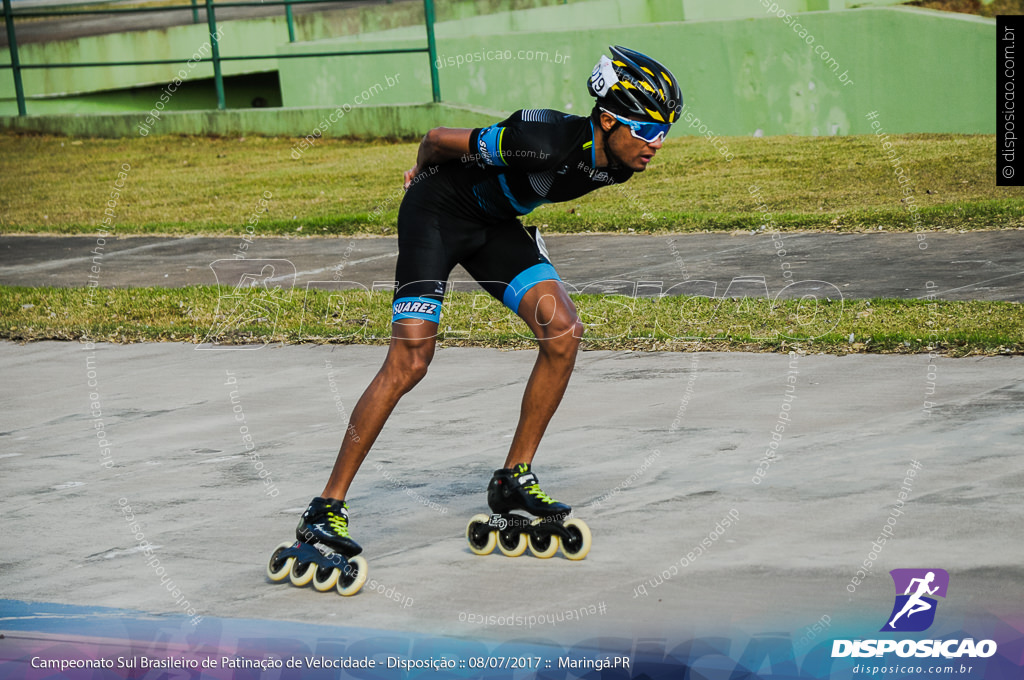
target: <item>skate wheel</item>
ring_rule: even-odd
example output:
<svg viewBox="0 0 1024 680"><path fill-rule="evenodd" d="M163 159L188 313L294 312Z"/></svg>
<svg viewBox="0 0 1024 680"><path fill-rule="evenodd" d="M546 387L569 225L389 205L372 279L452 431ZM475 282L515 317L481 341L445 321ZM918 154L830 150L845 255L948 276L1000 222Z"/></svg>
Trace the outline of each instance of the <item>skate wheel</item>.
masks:
<svg viewBox="0 0 1024 680"><path fill-rule="evenodd" d="M316 563L302 563L295 561L290 572L290 580L293 585L297 587L303 587L311 582L314 578L318 568Z"/></svg>
<svg viewBox="0 0 1024 680"><path fill-rule="evenodd" d="M274 582L280 582L288 578L292 568L295 558L296 557L292 556L282 559L279 555L287 549L292 547L293 543L289 542L284 542L277 547L272 554L267 566L267 575L270 580Z"/></svg>
<svg viewBox="0 0 1024 680"><path fill-rule="evenodd" d="M471 518L466 530L466 536L469 547L472 552L478 555L488 555L493 551L497 542L496 532L492 531L488 524L489 520L489 516L484 514L477 514Z"/></svg>
<svg viewBox="0 0 1024 680"><path fill-rule="evenodd" d="M559 544L558 538L550 534L541 535L531 531L528 540L531 553L536 557L542 559L547 559L553 557L558 550ZM532 526L537 526L543 522L543 518L536 518L531 523Z"/></svg>
<svg viewBox="0 0 1024 680"><path fill-rule="evenodd" d="M568 540L562 539L561 544L563 553L567 559L575 561L583 559L590 551L592 540L591 533L588 526L581 520L577 519L571 519L565 522L564 527L570 534L572 538Z"/></svg>
<svg viewBox="0 0 1024 680"><path fill-rule="evenodd" d="M335 569L339 574L336 587L339 594L343 596L351 596L357 593L367 580L368 567L366 560L361 556L356 556L349 559L347 568L345 570Z"/></svg>
<svg viewBox="0 0 1024 680"><path fill-rule="evenodd" d="M503 531L497 532L497 543L500 551L505 555L509 557L517 557L523 554L526 550L528 546L528 540L526 532L515 534Z"/></svg>
<svg viewBox="0 0 1024 680"><path fill-rule="evenodd" d="M315 589L320 592L326 592L332 590L337 586L341 572L340 568L334 567L319 567L314 573L312 582Z"/></svg>

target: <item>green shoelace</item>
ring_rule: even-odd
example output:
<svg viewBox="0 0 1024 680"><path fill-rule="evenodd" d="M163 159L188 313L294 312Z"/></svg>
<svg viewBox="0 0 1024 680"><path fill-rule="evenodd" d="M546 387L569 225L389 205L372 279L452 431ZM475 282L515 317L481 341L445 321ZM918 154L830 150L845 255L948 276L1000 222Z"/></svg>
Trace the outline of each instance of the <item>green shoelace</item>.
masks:
<svg viewBox="0 0 1024 680"><path fill-rule="evenodd" d="M328 523L332 529L338 536L347 538L349 537L347 525L348 521L346 516L335 513L332 511L328 511Z"/></svg>
<svg viewBox="0 0 1024 680"><path fill-rule="evenodd" d="M524 488L527 493L537 498L545 504L554 504L558 502L549 496L541 490L538 484L534 483ZM529 465L520 463L515 469L515 474L522 475L530 472L530 468Z"/></svg>
<svg viewBox="0 0 1024 680"><path fill-rule="evenodd" d="M524 488L529 494L539 499L546 504L553 504L558 502L556 501L543 492L537 484L534 484Z"/></svg>

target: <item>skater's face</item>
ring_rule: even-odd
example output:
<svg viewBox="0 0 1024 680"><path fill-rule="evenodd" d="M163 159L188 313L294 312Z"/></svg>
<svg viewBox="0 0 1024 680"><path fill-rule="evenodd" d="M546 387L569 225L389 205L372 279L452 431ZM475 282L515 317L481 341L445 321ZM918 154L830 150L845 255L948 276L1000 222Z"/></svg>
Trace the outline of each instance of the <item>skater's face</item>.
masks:
<svg viewBox="0 0 1024 680"><path fill-rule="evenodd" d="M611 131L606 138L607 147L606 154L612 160L636 172L643 172L658 151L663 145L663 136L652 142L634 136L626 125L620 124L612 114L601 112L601 125L606 132Z"/></svg>

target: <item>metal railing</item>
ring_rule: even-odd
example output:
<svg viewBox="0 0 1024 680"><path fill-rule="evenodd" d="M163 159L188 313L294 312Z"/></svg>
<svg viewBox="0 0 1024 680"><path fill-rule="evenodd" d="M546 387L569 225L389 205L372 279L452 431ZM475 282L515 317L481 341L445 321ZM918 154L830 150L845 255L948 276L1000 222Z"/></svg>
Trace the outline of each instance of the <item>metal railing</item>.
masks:
<svg viewBox="0 0 1024 680"><path fill-rule="evenodd" d="M190 5L177 5L157 7L59 10L55 11L12 11L10 0L2 0L3 11L11 58L10 64L0 64L0 69L11 68L13 76L19 116L27 116L26 105L21 71L34 69L128 66L209 62L213 65L218 110L226 110L224 86L220 63L227 61L369 55L382 54L427 53L430 63L432 97L434 102L441 102L434 27L435 17L433 0L424 0L424 6L427 46L422 48L321 52L294 54L220 56L215 8L240 7L261 7L279 5L285 5L289 37L289 42L295 42L295 32L291 6L298 4L324 4L328 2L343 2L344 0L272 0L256 2L219 2L214 4L213 0L204 0L211 45L211 57L197 59L193 58L100 62L88 62L29 64L20 63L14 23L16 19L36 17L54 17L93 14L117 14L192 10L193 23L199 23L196 0Z"/></svg>

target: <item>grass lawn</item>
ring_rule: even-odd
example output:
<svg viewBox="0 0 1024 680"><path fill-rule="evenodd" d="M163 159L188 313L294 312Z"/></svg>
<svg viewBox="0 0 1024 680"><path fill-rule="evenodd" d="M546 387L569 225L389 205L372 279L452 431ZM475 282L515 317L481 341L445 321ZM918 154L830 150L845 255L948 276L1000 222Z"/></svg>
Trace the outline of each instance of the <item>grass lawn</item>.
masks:
<svg viewBox="0 0 1024 680"><path fill-rule="evenodd" d="M95 234L112 200L114 234L239 235L254 214L258 219L256 235L394 235L403 172L413 164L417 142L323 140L296 160L290 156L294 138L242 138L152 137L115 140L0 134L0 233ZM671 137L648 170L626 184L598 190L576 201L540 207L524 219L527 224L545 225L549 232L625 232L658 233L753 229L854 231L873 230L961 230L1024 227L1024 189L995 186L995 141L993 135L903 135L892 138L913 192L910 200L904 194L878 140L875 136L736 138L726 140L735 158L727 163L704 137ZM907 200L921 206L920 222L913 222ZM771 211L770 223L759 209Z"/></svg>
<svg viewBox="0 0 1024 680"><path fill-rule="evenodd" d="M586 326L583 349L701 351L705 350L904 353L931 352L948 356L1024 354L1024 307L1014 303L973 301L885 300L781 301L671 296L656 299L601 295L572 295ZM163 341L234 344L278 342L294 343L383 344L389 340L391 293L292 289L274 297L264 289L251 289L237 296L227 287L105 289L0 287L0 338L18 341L53 339L122 342ZM447 297L438 339L447 346L531 347L536 343L525 324L486 294L454 293Z"/></svg>
<svg viewBox="0 0 1024 680"><path fill-rule="evenodd" d="M0 233L96 234L109 205L114 216L112 234L239 235L254 221L256 236L394 235L403 171L412 164L417 142L323 140L297 160L290 156L293 138L150 137L116 140L0 134ZM893 139L921 218L913 222L906 197L876 136L733 138L727 141L735 157L727 163L704 138L672 137L646 172L623 185L606 188L573 202L542 207L523 220L552 232L629 232L654 233L741 230L956 230L1024 228L1024 189L996 187L993 135L902 135ZM586 329L584 349L872 352L935 352L951 356L1024 353L1024 309L1016 303L911 300L791 301L689 297L640 298L575 295ZM389 294L287 291L278 299L258 288L232 300L230 290L213 287L113 290L0 287L0 338L17 341L84 338L113 341L384 343L389 335ZM519 348L534 344L524 324L489 298L454 292L447 301L439 339L446 344Z"/></svg>

